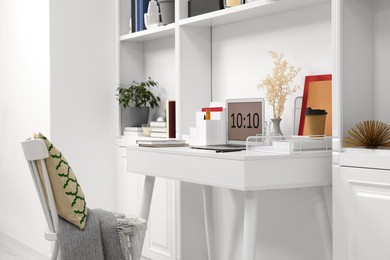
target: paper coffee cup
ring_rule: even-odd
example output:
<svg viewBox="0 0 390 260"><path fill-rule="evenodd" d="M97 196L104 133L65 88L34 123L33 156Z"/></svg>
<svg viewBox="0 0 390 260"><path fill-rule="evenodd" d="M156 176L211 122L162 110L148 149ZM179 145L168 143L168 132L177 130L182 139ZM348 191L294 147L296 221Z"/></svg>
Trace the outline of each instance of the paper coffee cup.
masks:
<svg viewBox="0 0 390 260"><path fill-rule="evenodd" d="M309 107L306 109L303 135L324 135L325 129L326 117L327 113L325 110L317 109L312 109Z"/></svg>

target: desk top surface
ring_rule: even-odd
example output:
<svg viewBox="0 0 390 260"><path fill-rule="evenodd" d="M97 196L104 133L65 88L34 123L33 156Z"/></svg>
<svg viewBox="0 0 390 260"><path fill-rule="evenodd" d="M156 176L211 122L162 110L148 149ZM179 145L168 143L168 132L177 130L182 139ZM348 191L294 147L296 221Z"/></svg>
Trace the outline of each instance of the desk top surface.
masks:
<svg viewBox="0 0 390 260"><path fill-rule="evenodd" d="M305 187L322 186L331 184L331 152L319 152L284 154L279 153L257 152L242 151L238 152L218 153L208 150L192 149L188 147L162 148L151 148L132 146L127 148L127 169L129 172L187 182L214 186L240 190L250 190L273 189Z"/></svg>
<svg viewBox="0 0 390 260"><path fill-rule="evenodd" d="M307 152L297 153L299 152L288 154L289 153L265 152L237 151L233 152L217 153L214 151L210 150L192 149L188 147L178 147L156 148L144 147L132 146L127 147L128 150L137 151L156 153L168 154L190 156L199 157L203 157L220 159L237 160L242 161L265 160L291 159L306 158L331 157L332 154L331 151L317 151Z"/></svg>

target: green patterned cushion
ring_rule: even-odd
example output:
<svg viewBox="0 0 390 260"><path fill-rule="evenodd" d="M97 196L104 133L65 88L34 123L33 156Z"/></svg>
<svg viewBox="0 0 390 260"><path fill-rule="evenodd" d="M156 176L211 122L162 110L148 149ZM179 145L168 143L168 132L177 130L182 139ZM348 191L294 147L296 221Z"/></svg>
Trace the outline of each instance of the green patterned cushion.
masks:
<svg viewBox="0 0 390 260"><path fill-rule="evenodd" d="M84 194L73 171L64 156L46 137L41 134L33 136L34 140L38 138L45 141L50 157L45 160L54 196L58 214L64 219L84 230L87 219L87 208ZM40 162L37 162L38 171L43 181L42 168Z"/></svg>

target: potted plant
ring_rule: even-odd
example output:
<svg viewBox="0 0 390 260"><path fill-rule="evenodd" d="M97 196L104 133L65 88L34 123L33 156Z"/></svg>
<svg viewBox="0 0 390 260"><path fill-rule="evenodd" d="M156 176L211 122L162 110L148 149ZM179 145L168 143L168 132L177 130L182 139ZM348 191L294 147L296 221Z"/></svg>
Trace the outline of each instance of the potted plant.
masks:
<svg viewBox="0 0 390 260"><path fill-rule="evenodd" d="M279 53L274 51L270 51L270 54L274 61L274 67L272 75L268 74L265 79L258 84L258 88L264 89L266 93L266 98L269 104L273 109L273 119L271 119L274 127L274 133L281 136L284 134L281 132L280 125L281 117L284 110L284 106L288 96L289 95L296 92L299 88L299 86L290 86L293 80L301 70L300 66L298 68L290 64L287 60L283 59L283 53Z"/></svg>
<svg viewBox="0 0 390 260"><path fill-rule="evenodd" d="M123 132L124 127L140 127L144 124L147 124L149 119L149 111L151 106L152 109L159 107L160 97L157 96L151 91L152 87L157 87L159 84L150 78L146 81L140 82L133 81L130 85L121 85L117 88L117 92L116 96L121 108L121 126Z"/></svg>

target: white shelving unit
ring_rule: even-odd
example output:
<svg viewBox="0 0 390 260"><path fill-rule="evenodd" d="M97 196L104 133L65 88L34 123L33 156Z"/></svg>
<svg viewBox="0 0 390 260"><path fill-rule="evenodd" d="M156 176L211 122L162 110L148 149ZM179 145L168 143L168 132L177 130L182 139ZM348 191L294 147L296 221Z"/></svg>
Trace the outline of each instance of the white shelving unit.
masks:
<svg viewBox="0 0 390 260"><path fill-rule="evenodd" d="M128 21L130 17L130 7L128 1L119 0L119 24L118 28L119 38L118 82L125 83L134 80L143 80L147 78L146 72L148 68L144 65L146 55L145 44L153 45L152 41L157 45L157 41L171 37L174 39L169 47L174 51L174 57L168 72L175 83L169 86L171 95L166 98L177 99L179 130L182 134L187 134L189 126L193 125L194 121L193 113L200 107L208 104L211 99L212 63L212 51L212 28L225 25L273 15L301 9L330 2L330 0L260 0L238 6L188 18L188 0L179 0L175 2L176 12L176 22L162 27L128 34ZM193 68L197 68L197 73L193 73ZM187 99L192 100L187 103Z"/></svg>
<svg viewBox="0 0 390 260"><path fill-rule="evenodd" d="M298 12L309 17L306 22L310 24L313 18L308 15L317 6L327 7L330 2L332 7L333 83L333 135L337 139L333 142L334 156L333 166L334 182L334 259L356 259L357 255L350 256L341 245L346 245L351 237L341 236L342 227L351 224L344 221L356 213L346 212L342 205L347 202L355 203L359 198L344 197L346 189L352 188L344 182L354 179L354 172L361 182L368 185L374 181L383 184L381 189L387 194L383 187L389 187L386 173L378 172L384 169L380 165L387 153L373 153L368 150L346 150L343 146L343 140L347 131L356 123L364 120L375 119L390 123L389 87L390 77L388 70L390 66L390 2L385 0L260 0L240 6L188 18L188 0L175 0L176 20L174 24L152 30L128 34L128 20L130 16L130 1L118 0L118 82L125 83L135 80L143 80L152 75L162 76L161 85L164 89L164 97L177 100L178 128L181 134L185 134L190 126L194 125L194 113L201 107L206 105L215 98L228 96L233 92L237 97L242 93L226 87L227 94L221 92L221 86L228 85L229 81L223 81L225 76L232 81L231 70L227 70L226 74L220 72L219 67L239 61L239 57L232 52L240 49L230 47L235 44L244 44L236 38L243 37L248 40L241 48L248 48L251 40L259 40L246 29L244 34L237 33L239 26L244 26L257 33L263 33L267 29L257 30L251 23L261 26L263 22L267 22L270 30L279 30L286 33L281 27L289 27L288 22L282 23L269 17L289 18L291 13ZM373 177L368 174L357 168L372 169ZM375 259L388 259L388 255L378 254ZM293 46L295 34L287 31ZM308 51L319 47L308 44L306 47ZM250 57L245 56L249 65L255 64ZM380 223L381 219L372 216L372 220ZM371 251L384 252L373 246ZM316 34L308 33L307 37L315 38ZM241 77L238 83L249 83ZM182 210L186 210L185 205L192 203L183 202ZM281 46L276 39L274 45ZM265 41L273 41L267 38L261 38ZM357 252L351 247L349 252ZM220 53L218 48L224 48ZM379 191L375 189L372 194Z"/></svg>
<svg viewBox="0 0 390 260"><path fill-rule="evenodd" d="M304 39L316 39L316 26L330 26L330 0L260 0L246 4L193 17L188 17L188 0L175 0L175 23L154 29L128 34L128 26L130 15L130 0L118 0L118 28L117 33L118 45L118 83L127 84L134 80L141 81L150 77L159 82L162 100L167 98L176 100L177 122L177 129L180 134L188 134L189 127L195 125L195 114L201 107L208 106L209 101L222 101L220 87L216 91L215 85L224 85L222 77L218 67L230 66L237 60L236 55L222 55L218 50L219 46L231 48L230 37L240 41L242 48L246 49L253 39L248 41L241 36L230 36L240 33L239 25L250 28L263 22L271 23L268 30L280 30L281 35L287 31L292 39L283 39L283 44L289 48L291 40L299 47L290 47L297 57L308 55L304 64L309 67L315 63L314 69L308 67L305 73L316 74L326 74L330 72L327 68L322 69L322 63L330 64L330 29L329 30L329 42L321 42L319 49L315 41L305 41ZM179 224L186 225L186 220L179 219L181 213L177 211L171 214L178 217L178 222L176 227L176 237L171 238L175 241L169 249L153 248L146 249L146 256L153 256L154 260L183 259L206 259L200 250L180 253L180 235L185 240L192 235L182 233ZM237 79L243 79L250 75L257 81L258 70L271 71L272 62L268 55L268 51L280 45L278 36L272 35L268 47L262 46L258 51L269 60L269 69L258 63L251 68L257 58L251 55L246 65L251 69L237 75ZM202 209L196 210L192 209L198 205L202 205L202 201L189 201L195 196L182 196L178 194L175 196L185 198L179 205L172 205L178 210L200 214L199 219L203 218ZM256 89L256 83L252 83L254 92L240 87L242 91L238 95L229 93L228 97L258 97L260 93ZM255 28L251 32L248 28L245 37L255 37L259 34L265 34L267 30L260 31ZM316 53L326 48L326 54L321 53L316 60L311 57ZM193 188L180 188L183 193ZM296 17L305 16L296 24ZM233 77L233 73L225 73L229 78ZM262 39L256 37L255 41L262 43ZM283 18L292 19L292 22L284 21ZM163 113L164 107L159 111L154 113ZM289 28L300 27L297 31ZM307 46L310 50L306 54ZM256 70L254 66L260 66Z"/></svg>
<svg viewBox="0 0 390 260"><path fill-rule="evenodd" d="M180 25L185 26L205 26L211 27L223 25L266 16L298 9L323 3L330 2L327 0L296 0L292 1L280 0L259 0L234 7L200 15L188 18L182 18L179 22Z"/></svg>
<svg viewBox="0 0 390 260"><path fill-rule="evenodd" d="M131 41L140 42L153 40L170 36L173 36L175 32L175 24L170 24L168 25L159 27L142 31L133 33L131 33L120 36L120 41Z"/></svg>
<svg viewBox="0 0 390 260"><path fill-rule="evenodd" d="M390 182L389 151L354 148L344 148L343 141L347 132L352 126L361 121L375 119L390 124L390 104L388 100L390 93L389 83L390 77L388 70L390 63L390 31L388 26L390 22L390 2L386 0L333 0L334 55L333 96L333 131L339 139L334 142L333 179L334 213L333 217L334 229L334 260L359 259L388 259L390 256L387 245L381 241L390 241L390 229L386 228L389 214Z"/></svg>

